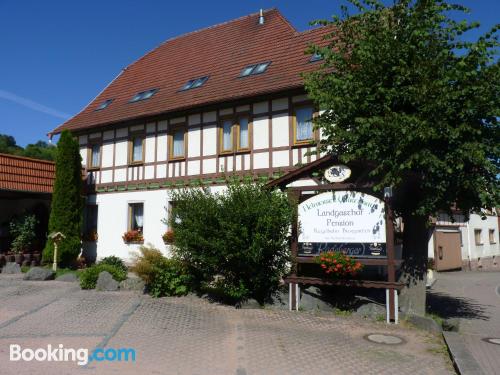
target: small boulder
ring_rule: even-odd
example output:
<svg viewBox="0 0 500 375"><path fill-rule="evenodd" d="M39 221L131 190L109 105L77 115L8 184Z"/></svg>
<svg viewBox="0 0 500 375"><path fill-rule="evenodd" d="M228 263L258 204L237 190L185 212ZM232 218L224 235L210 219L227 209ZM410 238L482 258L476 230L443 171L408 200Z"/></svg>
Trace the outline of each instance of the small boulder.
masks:
<svg viewBox="0 0 500 375"><path fill-rule="evenodd" d="M5 274L20 274L22 273L20 265L14 262L7 262L5 266L2 269L2 273Z"/></svg>
<svg viewBox="0 0 500 375"><path fill-rule="evenodd" d="M418 328L429 332L439 334L442 332L442 328L434 319L427 317L415 315L411 315L407 317L408 322L409 322Z"/></svg>
<svg viewBox="0 0 500 375"><path fill-rule="evenodd" d="M60 276L55 279L56 281L71 282L77 282L78 280L77 276L74 273L70 272L68 273L66 273Z"/></svg>
<svg viewBox="0 0 500 375"><path fill-rule="evenodd" d="M53 270L45 268L37 267L33 267L26 273L23 279L25 280L40 281L52 280L55 276L55 272Z"/></svg>
<svg viewBox="0 0 500 375"><path fill-rule="evenodd" d="M237 304L236 307L236 308L247 309L261 309L264 307L256 301L258 300L252 299L248 299L244 301Z"/></svg>
<svg viewBox="0 0 500 375"><path fill-rule="evenodd" d="M119 283L115 280L114 280L112 276L109 272L105 271L103 271L99 273L99 274L96 285L96 290L101 291L117 291L119 286Z"/></svg>
<svg viewBox="0 0 500 375"><path fill-rule="evenodd" d="M377 319L380 316L386 317L386 310L384 305L371 302L367 302L369 303L365 303L358 307L354 313L354 315L359 316L365 318Z"/></svg>
<svg viewBox="0 0 500 375"><path fill-rule="evenodd" d="M145 284L143 280L139 278L135 277L131 277L124 280L119 283L119 288L120 290L144 292L145 286Z"/></svg>
<svg viewBox="0 0 500 375"><path fill-rule="evenodd" d="M443 320L442 325L443 330L445 331L458 332L460 327L460 319L458 318L451 318Z"/></svg>

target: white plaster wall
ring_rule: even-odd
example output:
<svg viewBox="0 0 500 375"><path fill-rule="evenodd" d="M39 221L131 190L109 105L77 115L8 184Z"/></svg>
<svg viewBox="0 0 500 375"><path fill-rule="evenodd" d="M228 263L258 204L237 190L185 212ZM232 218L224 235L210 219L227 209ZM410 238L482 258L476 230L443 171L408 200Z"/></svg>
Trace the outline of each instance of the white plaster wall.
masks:
<svg viewBox="0 0 500 375"><path fill-rule="evenodd" d="M80 147L80 156L82 160L82 166L85 167L87 163L87 148L85 147Z"/></svg>
<svg viewBox="0 0 500 375"><path fill-rule="evenodd" d="M277 115L272 117L272 139L273 147L288 146L290 141L289 138L289 119L288 115Z"/></svg>
<svg viewBox="0 0 500 375"><path fill-rule="evenodd" d="M216 149L216 141L217 129L215 125L212 125L208 126L204 126L203 129L203 155L206 156L212 155L216 154L217 150Z"/></svg>
<svg viewBox="0 0 500 375"><path fill-rule="evenodd" d="M105 194L98 194L95 201L98 205L98 228L97 257L100 258L113 255L129 260L131 256L131 251L136 250L139 246L125 244L122 239L122 236L127 229L128 223L128 204L135 202L144 202L144 243L150 243L166 254L166 248L161 237L166 230L166 225L160 221L167 216L164 208L167 204L169 195L167 190L124 192Z"/></svg>
<svg viewBox="0 0 500 375"><path fill-rule="evenodd" d="M272 159L273 163L273 167L281 167L288 166L289 164L289 153L288 149L283 151L277 151L273 152L273 157Z"/></svg>
<svg viewBox="0 0 500 375"><path fill-rule="evenodd" d="M156 153L155 146L155 137L156 136L152 135L151 136L147 136L145 142L145 151L144 149L145 156L145 162L154 162L155 160L155 151Z"/></svg>
<svg viewBox="0 0 500 375"><path fill-rule="evenodd" d="M471 259L487 257L495 255L496 256L500 255L500 250L498 230L498 216L486 216L486 220L482 220L480 215L476 214L471 214L468 227L462 228L463 233L462 234L463 241L467 247L463 252L467 255L469 247L470 251L470 255ZM476 245L474 231L476 229L482 229L482 245ZM495 239L495 243L490 243L489 234L490 229L496 231L494 235ZM467 229L469 234L469 239L468 244L466 243L467 233Z"/></svg>
<svg viewBox="0 0 500 375"><path fill-rule="evenodd" d="M253 165L254 169L270 168L269 167L269 153L267 152L263 152L261 153L255 153L253 156Z"/></svg>
<svg viewBox="0 0 500 375"><path fill-rule="evenodd" d="M101 156L101 166L104 168L113 166L113 143L104 143L101 148L102 155Z"/></svg>
<svg viewBox="0 0 500 375"><path fill-rule="evenodd" d="M188 157L196 157L200 156L200 152L201 132L200 127L194 127L188 129L188 142L187 140L188 148ZM213 142L215 142L215 139L213 139Z"/></svg>
<svg viewBox="0 0 500 375"><path fill-rule="evenodd" d="M166 134L163 134L158 136L157 145L157 161L165 161L167 160L168 150L167 151L168 138Z"/></svg>
<svg viewBox="0 0 500 375"><path fill-rule="evenodd" d="M261 117L253 119L253 141L254 149L261 149L269 147L269 122L268 117Z"/></svg>
<svg viewBox="0 0 500 375"><path fill-rule="evenodd" d="M126 165L127 163L127 154L128 150L127 148L128 144L127 141L123 140L124 141L119 141L115 143L115 165L118 166Z"/></svg>

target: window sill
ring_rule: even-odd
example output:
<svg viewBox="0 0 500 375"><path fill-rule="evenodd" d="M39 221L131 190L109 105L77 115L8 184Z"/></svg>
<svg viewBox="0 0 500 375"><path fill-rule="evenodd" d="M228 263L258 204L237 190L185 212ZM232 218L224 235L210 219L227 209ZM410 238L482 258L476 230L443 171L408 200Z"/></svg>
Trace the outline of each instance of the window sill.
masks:
<svg viewBox="0 0 500 375"><path fill-rule="evenodd" d="M300 141L294 142L295 143L291 146L294 148L306 147L317 146L317 144L315 140L311 139L311 140L304 141Z"/></svg>
<svg viewBox="0 0 500 375"><path fill-rule="evenodd" d="M89 167L88 169L87 167L87 172L98 171L100 170L100 167Z"/></svg>
<svg viewBox="0 0 500 375"><path fill-rule="evenodd" d="M136 161L134 162L129 162L128 165L131 166L140 166L144 164L144 161Z"/></svg>
<svg viewBox="0 0 500 375"><path fill-rule="evenodd" d="M140 240L142 241L124 241L124 243L128 245L135 244L144 244L144 240Z"/></svg>
<svg viewBox="0 0 500 375"><path fill-rule="evenodd" d="M170 157L168 161L169 162L185 161L186 157L184 156L180 157Z"/></svg>

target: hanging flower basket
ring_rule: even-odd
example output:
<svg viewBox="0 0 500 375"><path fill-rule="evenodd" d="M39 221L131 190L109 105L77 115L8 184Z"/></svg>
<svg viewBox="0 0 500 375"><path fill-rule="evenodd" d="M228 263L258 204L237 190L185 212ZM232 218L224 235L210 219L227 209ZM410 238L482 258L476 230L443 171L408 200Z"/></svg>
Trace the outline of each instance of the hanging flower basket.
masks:
<svg viewBox="0 0 500 375"><path fill-rule="evenodd" d="M360 262L340 251L329 251L324 253L323 253L315 258L315 262L320 265L321 268L327 277L337 279L347 279L356 277L358 273L362 270L363 266Z"/></svg>
<svg viewBox="0 0 500 375"><path fill-rule="evenodd" d="M162 237L165 244L173 244L174 240L174 232L171 230L167 230L163 235Z"/></svg>
<svg viewBox="0 0 500 375"><path fill-rule="evenodd" d="M130 230L126 232L125 232L122 237L125 243L133 243L140 244L144 243L143 233L137 230Z"/></svg>

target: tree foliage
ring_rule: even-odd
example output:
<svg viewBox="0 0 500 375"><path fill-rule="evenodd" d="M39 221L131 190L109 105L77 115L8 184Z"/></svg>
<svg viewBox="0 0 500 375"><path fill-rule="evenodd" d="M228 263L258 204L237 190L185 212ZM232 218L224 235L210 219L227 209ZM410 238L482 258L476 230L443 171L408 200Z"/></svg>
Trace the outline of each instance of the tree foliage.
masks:
<svg viewBox="0 0 500 375"><path fill-rule="evenodd" d="M69 131L63 131L57 146L56 167L56 173L52 198L51 209L48 228L50 232L62 232L66 237L58 247L58 261L64 266L71 266L75 262L80 250L80 237L81 233L83 201L82 190L81 160L78 143L73 137ZM44 262L52 262L53 258L53 245L52 241L48 241L43 252L43 258Z"/></svg>
<svg viewBox="0 0 500 375"><path fill-rule="evenodd" d="M323 147L339 155L344 160L369 160L376 166L373 172L379 187L393 186L406 193L395 207L402 213L424 217L456 205L465 213L485 207L492 207L500 202L498 178L500 154L500 134L498 124L500 101L497 26L474 42L464 41L463 34L479 25L453 20L449 14L467 11L464 7L437 0L397 0L392 7L386 7L378 0L352 1L361 13L351 16L344 6L342 16L319 23L333 29L326 47L312 46L308 52L317 52L324 57L321 69L305 77L307 92L325 111L315 122L325 136Z"/></svg>
<svg viewBox="0 0 500 375"><path fill-rule="evenodd" d="M280 193L266 190L258 185L233 183L228 186L227 192L220 194L212 193L205 189L194 189L175 192L173 196L175 203L169 223L174 232L174 254L190 266L192 272L198 280L210 282L218 275L218 286L223 288L235 301L252 297L262 303L275 292L286 269L289 258L289 247L288 238L292 215L292 209L286 197Z"/></svg>
<svg viewBox="0 0 500 375"><path fill-rule="evenodd" d="M55 160L56 152L57 148L51 145L44 141L39 141L33 144L29 144L24 148L23 148L17 144L15 138L12 136L0 134L0 153L3 153L33 158L52 161Z"/></svg>

